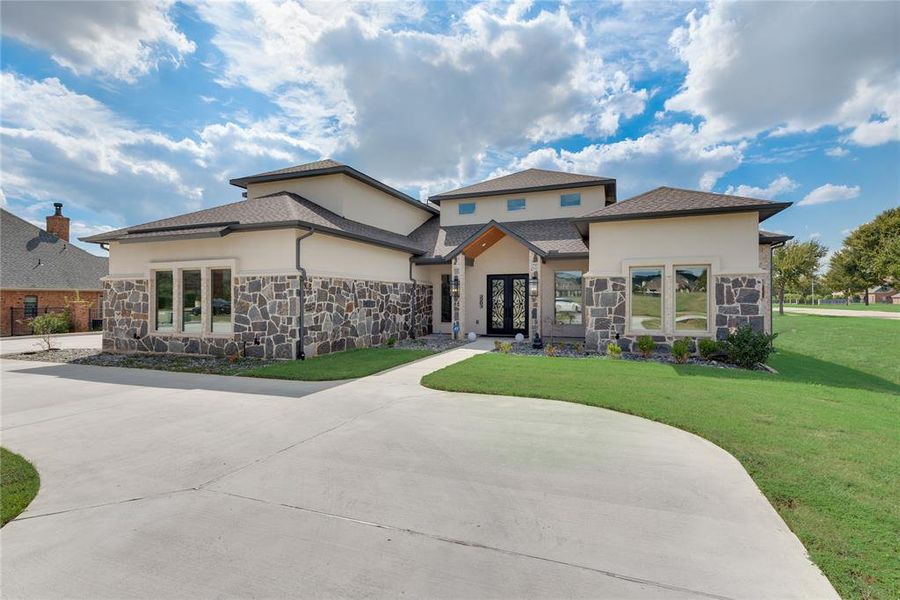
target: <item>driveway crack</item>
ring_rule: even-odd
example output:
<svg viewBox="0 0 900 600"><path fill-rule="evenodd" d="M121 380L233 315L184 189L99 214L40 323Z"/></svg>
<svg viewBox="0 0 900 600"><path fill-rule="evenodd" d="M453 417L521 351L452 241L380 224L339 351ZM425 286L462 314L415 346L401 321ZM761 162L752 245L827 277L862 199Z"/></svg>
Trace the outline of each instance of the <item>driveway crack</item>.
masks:
<svg viewBox="0 0 900 600"><path fill-rule="evenodd" d="M493 546L472 541L458 539L402 527L380 523L301 506L275 502L222 490L205 489L205 491L269 505L295 510L366 526L409 535L423 537L440 542L493 552L515 557L529 559L592 572L607 577L632 583L718 600L735 600L731 597L712 593L611 571L589 566Z"/></svg>

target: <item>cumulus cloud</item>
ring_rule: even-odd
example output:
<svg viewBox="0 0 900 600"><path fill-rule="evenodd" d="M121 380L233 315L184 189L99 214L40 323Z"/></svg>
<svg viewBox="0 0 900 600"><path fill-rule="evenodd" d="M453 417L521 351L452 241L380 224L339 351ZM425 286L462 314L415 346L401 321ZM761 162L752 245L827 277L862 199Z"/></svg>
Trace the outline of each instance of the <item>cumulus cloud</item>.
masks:
<svg viewBox="0 0 900 600"><path fill-rule="evenodd" d="M813 190L796 205L798 206L815 205L856 198L860 195L861 188L857 186L836 185L828 183Z"/></svg>
<svg viewBox="0 0 900 600"><path fill-rule="evenodd" d="M663 128L640 137L606 144L591 144L576 152L546 148L536 150L513 162L505 169L494 172L492 176L527 168L543 168L616 177L619 196L626 197L662 185L677 186L710 190L721 175L738 167L742 157L742 146L734 144L711 144L700 137L691 125L678 124L667 128Z"/></svg>
<svg viewBox="0 0 900 600"><path fill-rule="evenodd" d="M399 185L416 186L472 177L485 153L520 150L570 135L605 136L617 132L621 120L643 112L648 92L634 89L627 75L604 64L597 49L591 46L580 22L571 17L564 7L527 16L528 3L501 5L487 3L470 6L439 32L415 25L425 17L423 5L390 3L323 5L287 1L239 5L227 3L200 4L198 11L216 30L212 40L225 56L223 85L243 85L267 95L293 124L298 134L323 155L332 154Z"/></svg>
<svg viewBox="0 0 900 600"><path fill-rule="evenodd" d="M681 91L665 103L670 111L686 111L702 117L709 134L729 139L771 131L778 133L815 130L830 124L849 131L849 140L868 147L900 138L900 58L896 44L900 19L900 4L895 2L833 3L785 2L781 3L723 2L711 4L705 12L692 11L685 26L677 29L670 38L672 46L689 69Z"/></svg>
<svg viewBox="0 0 900 600"><path fill-rule="evenodd" d="M95 74L131 83L154 68L162 61L178 63L195 50L195 44L179 31L170 15L175 0L146 0L141 2L123 1L95 2L61 2L6 1L2 3L2 34L19 40L29 45L49 52L55 62L79 75Z"/></svg>
<svg viewBox="0 0 900 600"><path fill-rule="evenodd" d="M783 194L794 190L798 187L797 183L786 176L782 175L770 182L768 186L764 187L756 187L747 185L729 186L724 193L739 196L763 199L771 199Z"/></svg>

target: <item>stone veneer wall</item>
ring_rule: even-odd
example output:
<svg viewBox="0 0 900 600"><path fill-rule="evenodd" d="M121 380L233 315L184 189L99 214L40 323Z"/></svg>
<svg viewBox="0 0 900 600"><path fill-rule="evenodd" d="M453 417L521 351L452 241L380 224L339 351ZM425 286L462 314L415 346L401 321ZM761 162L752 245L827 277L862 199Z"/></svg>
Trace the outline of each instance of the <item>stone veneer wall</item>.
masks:
<svg viewBox="0 0 900 600"><path fill-rule="evenodd" d="M232 292L235 300L233 313L234 333L193 335L178 333L155 333L150 330L150 287L146 279L106 281L103 305L104 317L103 350L113 352L148 352L223 356L244 353L248 356L266 358L292 358L298 334L297 326L299 311L299 276L287 276L235 277Z"/></svg>
<svg viewBox="0 0 900 600"><path fill-rule="evenodd" d="M433 289L431 285L400 282L384 282L312 276L305 281L304 294L305 313L303 346L307 357L339 351L383 344L392 336L399 340L414 336L431 333L432 321ZM412 316L414 307L416 312L414 320Z"/></svg>
<svg viewBox="0 0 900 600"><path fill-rule="evenodd" d="M638 335L625 335L626 318L626 277L598 277L585 279L585 310L587 317L585 332L587 349L605 353L608 342L615 342L626 351L631 351ZM756 331L763 331L766 326L765 320L764 275L731 275L714 277L715 290L713 313L715 337L723 340L732 328L749 325ZM657 352L670 352L672 342L682 336L668 334L652 336L657 345Z"/></svg>

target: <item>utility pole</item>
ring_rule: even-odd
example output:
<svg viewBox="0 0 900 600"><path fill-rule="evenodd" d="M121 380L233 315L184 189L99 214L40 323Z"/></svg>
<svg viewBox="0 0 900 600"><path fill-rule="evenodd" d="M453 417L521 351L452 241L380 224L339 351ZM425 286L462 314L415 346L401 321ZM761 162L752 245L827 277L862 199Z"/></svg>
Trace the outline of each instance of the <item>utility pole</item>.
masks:
<svg viewBox="0 0 900 600"><path fill-rule="evenodd" d="M815 274L814 271L811 275L811 282L812 290L811 303L814 307L817 303L815 297Z"/></svg>

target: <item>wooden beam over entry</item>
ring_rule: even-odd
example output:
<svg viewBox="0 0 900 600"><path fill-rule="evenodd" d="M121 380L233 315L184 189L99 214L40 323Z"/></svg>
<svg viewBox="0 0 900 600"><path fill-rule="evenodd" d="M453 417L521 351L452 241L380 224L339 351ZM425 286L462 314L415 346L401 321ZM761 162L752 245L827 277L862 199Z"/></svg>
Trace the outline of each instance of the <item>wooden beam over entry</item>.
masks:
<svg viewBox="0 0 900 600"><path fill-rule="evenodd" d="M482 253L507 235L502 231L495 227L491 227L462 250L465 256L472 259L476 258Z"/></svg>

